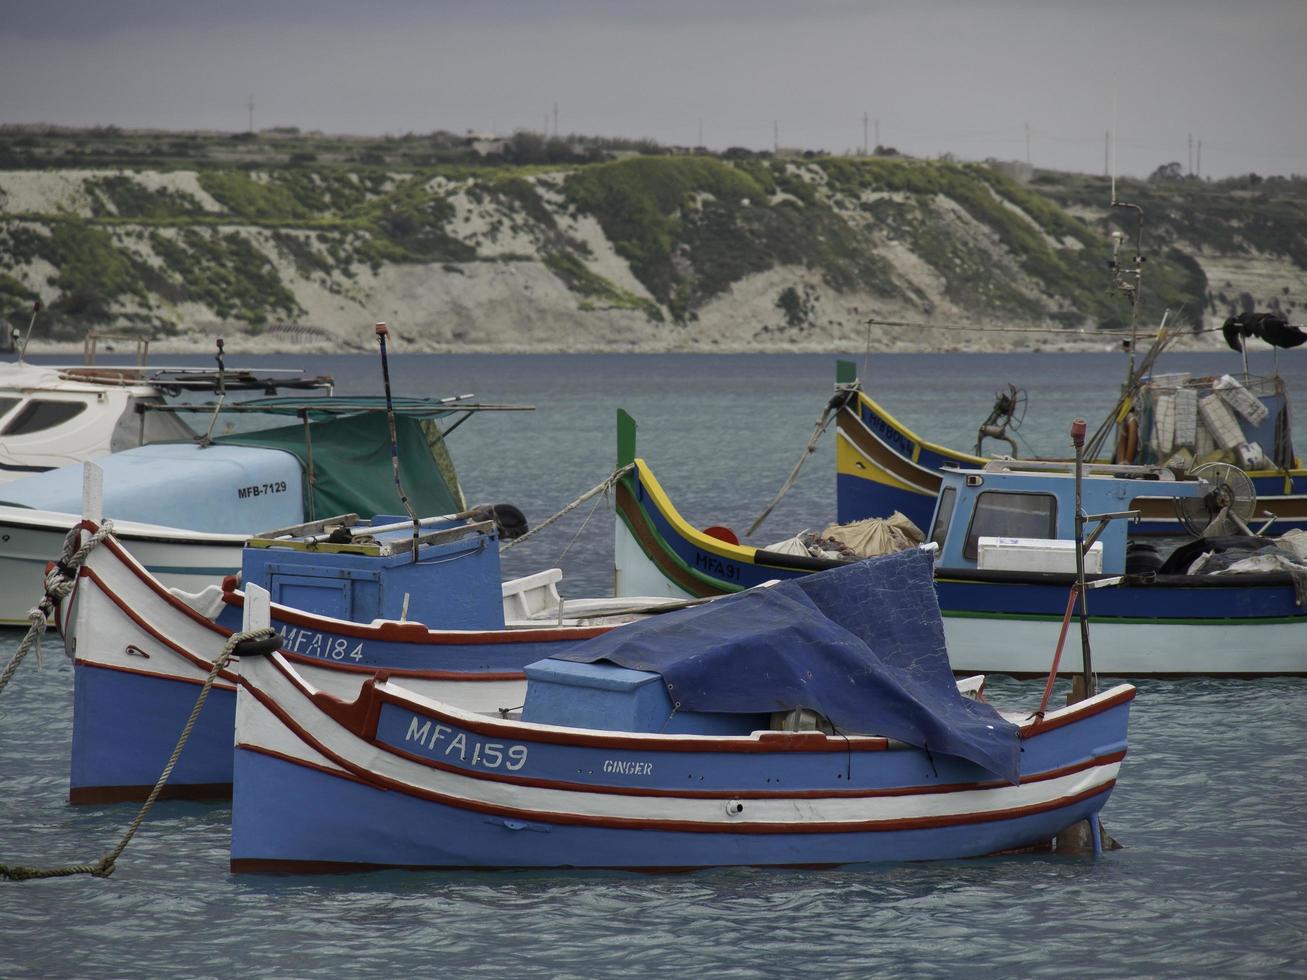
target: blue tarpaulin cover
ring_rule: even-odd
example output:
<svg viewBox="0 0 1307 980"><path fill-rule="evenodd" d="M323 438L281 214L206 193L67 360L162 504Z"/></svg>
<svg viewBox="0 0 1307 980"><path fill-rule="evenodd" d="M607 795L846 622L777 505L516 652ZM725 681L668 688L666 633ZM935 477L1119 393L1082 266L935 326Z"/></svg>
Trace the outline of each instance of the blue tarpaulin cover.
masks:
<svg viewBox="0 0 1307 980"><path fill-rule="evenodd" d="M959 694L949 664L929 553L914 549L847 565L622 627L589 641L557 659L588 663L606 660L623 667L661 674L676 710L727 713L756 713L806 708L824 715L839 731L883 735L932 752L962 757L1015 784L1019 778L1019 738L1017 729L986 704Z"/></svg>

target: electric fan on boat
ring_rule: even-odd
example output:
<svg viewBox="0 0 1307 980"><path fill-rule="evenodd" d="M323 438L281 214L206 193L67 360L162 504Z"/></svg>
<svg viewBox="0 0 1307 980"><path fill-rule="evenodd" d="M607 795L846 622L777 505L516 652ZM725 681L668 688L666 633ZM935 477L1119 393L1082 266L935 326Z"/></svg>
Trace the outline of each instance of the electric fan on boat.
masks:
<svg viewBox="0 0 1307 980"><path fill-rule="evenodd" d="M1226 462L1208 462L1197 467L1189 474L1202 485L1202 492L1198 496L1176 498L1177 518L1185 530L1196 537L1213 536L1227 534L1254 534L1246 523L1253 518L1257 499L1252 481L1243 470Z"/></svg>

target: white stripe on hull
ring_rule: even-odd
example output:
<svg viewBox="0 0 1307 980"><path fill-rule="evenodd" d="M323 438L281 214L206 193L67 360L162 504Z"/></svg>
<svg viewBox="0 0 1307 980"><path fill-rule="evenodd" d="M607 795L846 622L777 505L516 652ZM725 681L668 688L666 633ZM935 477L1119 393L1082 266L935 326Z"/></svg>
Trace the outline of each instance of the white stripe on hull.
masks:
<svg viewBox="0 0 1307 980"><path fill-rule="evenodd" d="M683 821L728 830L740 822L725 810L721 800L572 791L493 781L431 768L376 748L323 715L271 661L260 659L243 667L256 685L292 716L296 724L326 748L327 752L400 784L469 803L524 810L530 818L547 820L549 815L576 815L603 819ZM1014 786L912 796L750 799L748 823L802 824L808 826L858 821L902 820L906 818L963 816L1038 805L1093 790L1116 778L1120 763L1109 763L1060 777ZM319 753L308 747L287 751L295 743L303 744L269 711L243 687L238 694L238 746L260 748L308 761ZM388 684L386 689L398 693L398 685ZM711 748L712 738L705 738L705 749Z"/></svg>
<svg viewBox="0 0 1307 980"><path fill-rule="evenodd" d="M182 656L138 624L91 579L85 577L78 582L75 617L66 639L77 660L88 665L126 669L158 678L202 682L228 638L213 625L196 621L162 598L106 548L93 553L88 561L112 592L162 636L202 661L198 664ZM499 709L519 706L525 701L525 680L468 680L407 678L406 687L426 697L451 702L471 711L497 713ZM370 673L299 664L297 668L308 683L344 700L353 700ZM432 647L430 669L440 670L439 647ZM229 688L233 685L220 680L216 686Z"/></svg>
<svg viewBox="0 0 1307 980"><path fill-rule="evenodd" d="M1307 674L1307 623L1202 624L1118 623L1091 621L1091 656L1095 673L1137 676L1153 674ZM947 646L953 670L1046 675L1051 665L1062 621L972 618L945 615L944 623ZM1079 672L1082 668L1079 623L1072 617L1059 672Z"/></svg>
<svg viewBox="0 0 1307 980"><path fill-rule="evenodd" d="M0 520L0 534L9 536L0 548L0 624L28 625L27 613L42 596L45 563L59 559L67 530L80 521L80 517L67 515L67 524L25 523L7 516ZM178 531L184 542L176 542L129 537L120 542L167 587L193 592L218 583L225 572L239 570L244 537L211 535L208 540L185 531ZM156 569L213 569L212 573L194 574Z"/></svg>

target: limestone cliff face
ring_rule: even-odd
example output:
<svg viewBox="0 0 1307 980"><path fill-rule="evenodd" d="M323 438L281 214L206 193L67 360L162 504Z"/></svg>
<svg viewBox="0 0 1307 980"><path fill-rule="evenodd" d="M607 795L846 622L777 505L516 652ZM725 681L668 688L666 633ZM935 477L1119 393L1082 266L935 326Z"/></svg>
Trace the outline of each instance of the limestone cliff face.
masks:
<svg viewBox="0 0 1307 980"><path fill-rule="evenodd" d="M49 330L71 339L90 327L134 326L205 346L217 328L265 347L343 349L369 344L371 322L384 319L409 350L767 350L893 348L982 348L1050 345L1079 338L1107 346L1096 330L1124 325L1126 304L1108 290L1111 223L1098 182L1072 175L1037 175L1033 184L1020 185L983 166L884 158L728 161L706 156L656 156L574 167L464 168L433 172L390 172L379 168L138 170L0 170L0 313L25 324L24 309L37 297L50 307ZM1197 188L1123 187L1148 197L1144 322L1155 323L1164 307L1187 323L1211 325L1250 303L1294 312L1307 296L1307 242L1301 229L1302 192L1295 182L1258 199ZM1224 207L1216 221L1197 220L1193 207ZM1039 333L1003 333L993 327L1046 328ZM1204 199L1185 204L1191 189Z"/></svg>

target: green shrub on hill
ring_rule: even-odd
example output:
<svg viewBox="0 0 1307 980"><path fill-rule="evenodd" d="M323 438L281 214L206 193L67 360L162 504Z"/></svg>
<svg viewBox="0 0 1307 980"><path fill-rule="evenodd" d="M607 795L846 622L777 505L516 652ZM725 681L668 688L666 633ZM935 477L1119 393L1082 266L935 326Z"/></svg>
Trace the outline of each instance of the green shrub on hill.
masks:
<svg viewBox="0 0 1307 980"><path fill-rule="evenodd" d="M193 195L169 189L149 189L131 176L113 175L88 180L85 186L90 198L92 213L99 217L116 216L121 218L160 219L176 218L204 214L204 209Z"/></svg>
<svg viewBox="0 0 1307 980"><path fill-rule="evenodd" d="M181 229L174 238L157 231L151 234L151 243L156 253L162 257L185 299L206 305L223 319L240 321L259 326L274 318L295 319L305 312L282 280L275 266L244 235L205 229Z"/></svg>
<svg viewBox="0 0 1307 980"><path fill-rule="evenodd" d="M149 306L151 298L141 279L137 262L115 246L112 238L105 230L82 220L65 220L53 225L49 238L43 240L42 256L57 270L49 283L59 290L59 295L48 305L55 321L69 320L85 324L108 319L115 301L130 296L144 306Z"/></svg>
<svg viewBox="0 0 1307 980"><path fill-rule="evenodd" d="M664 318L662 311L655 303L622 289L604 277L590 270L577 256L563 250L548 248L542 253L544 264L574 293L583 298L582 309L626 309L641 311L651 320L662 322Z"/></svg>
<svg viewBox="0 0 1307 980"><path fill-rule="evenodd" d="M471 261L477 258L475 249L449 232L448 226L455 214L453 205L441 195L427 186L428 180L415 176L381 197L369 202L355 212L358 227L368 234L358 253L358 259L377 269L385 262L454 262Z"/></svg>
<svg viewBox="0 0 1307 980"><path fill-rule="evenodd" d="M806 208L788 200L770 204L770 197L793 178L783 171L758 161L743 161L736 166L708 157L643 157L584 168L569 176L562 187L571 206L593 215L642 284L682 322L691 317L695 310L746 276L784 264L800 264L819 270L834 288L845 289L862 286L885 295L895 294L888 266L859 242L856 233L836 213L821 207Z"/></svg>
<svg viewBox="0 0 1307 980"><path fill-rule="evenodd" d="M201 171L198 178L203 189L213 197L233 216L258 220L292 220L313 217L313 210L303 205L284 183L261 182L243 173L225 170Z"/></svg>

